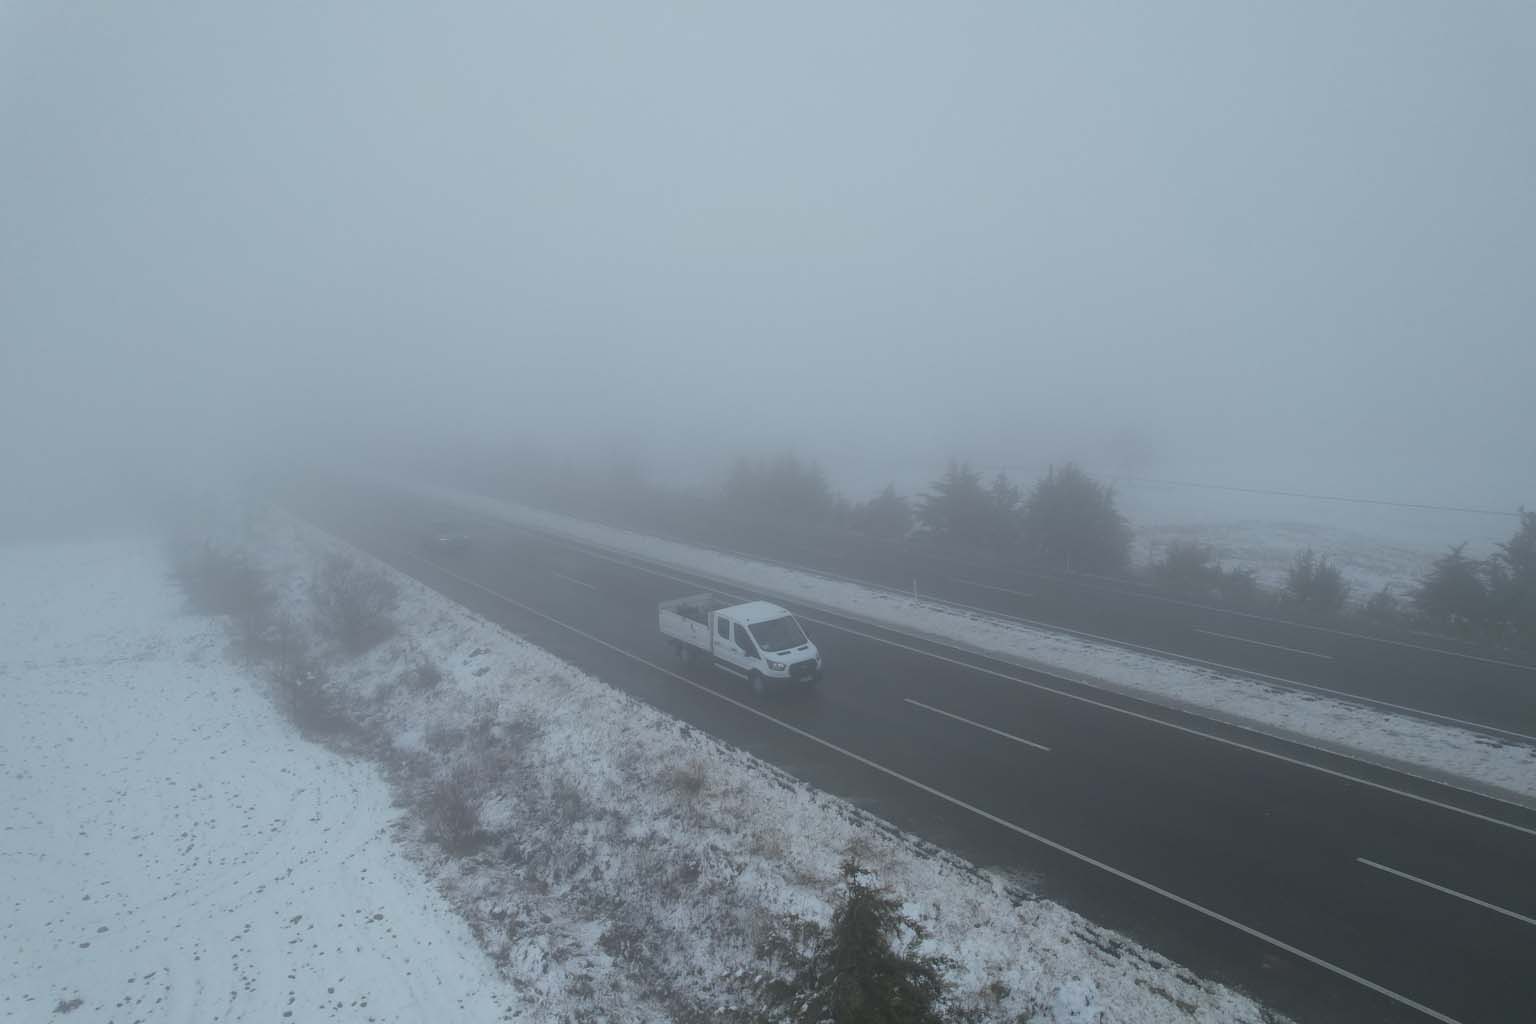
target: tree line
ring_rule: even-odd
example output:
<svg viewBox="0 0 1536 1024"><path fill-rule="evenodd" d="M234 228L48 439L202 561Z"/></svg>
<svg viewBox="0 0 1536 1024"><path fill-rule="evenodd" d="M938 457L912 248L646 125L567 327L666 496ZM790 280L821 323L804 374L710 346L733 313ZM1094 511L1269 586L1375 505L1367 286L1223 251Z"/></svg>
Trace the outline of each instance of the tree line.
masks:
<svg viewBox="0 0 1536 1024"><path fill-rule="evenodd" d="M1250 569L1223 567L1214 548L1194 541L1174 541L1152 563L1136 571L1131 564L1132 528L1117 506L1114 488L1071 463L1053 467L1026 488L1001 472L988 479L966 462L954 462L920 494L909 498L890 485L868 500L853 503L838 493L818 464L787 453L737 459L726 478L722 499L731 510L780 522L835 526L890 540L923 540L951 547L1004 554L1074 572L1140 577L1161 588L1215 603L1315 620L1358 619L1361 625L1411 625L1491 644L1536 650L1536 512L1520 510L1517 531L1486 560L1467 557L1464 544L1452 547L1401 597L1388 589L1356 596L1340 568L1326 555L1307 549L1295 555L1279 589L1263 587Z"/></svg>
<svg viewBox="0 0 1536 1024"><path fill-rule="evenodd" d="M946 544L1020 554L1040 562L1079 572L1116 573L1129 569L1132 534L1127 518L1117 510L1114 489L1071 463L1052 468L1026 490L1001 472L989 481L967 463L954 462L915 500L899 493L893 483L871 499L853 504L837 493L819 466L788 453L760 458L741 457L733 465L724 484L724 502L733 509L782 521L836 525L892 540L919 536Z"/></svg>

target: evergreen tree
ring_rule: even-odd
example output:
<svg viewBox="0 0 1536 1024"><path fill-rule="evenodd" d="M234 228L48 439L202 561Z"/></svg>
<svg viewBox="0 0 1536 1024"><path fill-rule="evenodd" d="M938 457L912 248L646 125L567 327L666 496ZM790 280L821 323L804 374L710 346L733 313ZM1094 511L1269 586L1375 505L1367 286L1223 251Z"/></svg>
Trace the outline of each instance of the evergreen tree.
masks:
<svg viewBox="0 0 1536 1024"><path fill-rule="evenodd" d="M896 492L894 484L890 484L876 497L854 506L850 514L851 522L855 529L880 537L898 539L905 538L912 528L913 513L908 499Z"/></svg>
<svg viewBox="0 0 1536 1024"><path fill-rule="evenodd" d="M1429 572L1420 582L1412 598L1415 610L1436 625L1461 629L1485 627L1489 618L1489 595L1480 564L1464 555L1465 543L1454 546L1434 562Z"/></svg>
<svg viewBox="0 0 1536 1024"><path fill-rule="evenodd" d="M1285 592L1286 600L1303 611L1332 617L1341 612L1348 597L1349 587L1340 569L1325 556L1319 556L1309 547L1294 559L1288 571Z"/></svg>
<svg viewBox="0 0 1536 1024"><path fill-rule="evenodd" d="M849 858L842 864L843 888L829 928L811 933L809 955L789 953L794 976L786 983L774 983L765 988L774 1007L788 1010L796 1024L941 1024L940 1003L947 986L945 971L955 966L949 958L919 952L927 933L919 923L901 912L901 902L888 890L873 883L855 859ZM779 943L778 954L796 944L792 941Z"/></svg>
<svg viewBox="0 0 1536 1024"><path fill-rule="evenodd" d="M1022 523L1024 541L1042 554L1074 571L1108 573L1123 571L1129 562L1131 532L1127 519L1118 511L1113 488L1094 479L1073 463L1053 468L1035 484L1023 506Z"/></svg>

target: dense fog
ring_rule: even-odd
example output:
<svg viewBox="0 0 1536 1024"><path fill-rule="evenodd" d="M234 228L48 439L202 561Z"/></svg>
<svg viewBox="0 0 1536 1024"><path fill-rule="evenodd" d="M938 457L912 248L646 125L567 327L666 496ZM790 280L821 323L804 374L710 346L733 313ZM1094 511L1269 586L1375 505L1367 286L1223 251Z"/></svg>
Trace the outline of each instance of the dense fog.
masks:
<svg viewBox="0 0 1536 1024"><path fill-rule="evenodd" d="M11 517L32 524L122 501L128 489L326 459L513 443L627 454L658 473L704 481L738 454L795 448L857 496L894 480L910 493L953 457L1024 477L1065 458L1112 479L1152 478L1508 509L1536 495L1536 343L1536 130L1526 108L1536 88L1536 12L1527 4L1067 5L374 4L13 3L0 6L0 447Z"/></svg>

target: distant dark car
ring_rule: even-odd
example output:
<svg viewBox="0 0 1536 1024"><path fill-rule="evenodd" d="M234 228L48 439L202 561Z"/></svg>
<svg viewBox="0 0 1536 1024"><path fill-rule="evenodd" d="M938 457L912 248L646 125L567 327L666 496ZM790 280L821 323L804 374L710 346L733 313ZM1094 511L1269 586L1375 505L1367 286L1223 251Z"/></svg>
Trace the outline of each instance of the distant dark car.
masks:
<svg viewBox="0 0 1536 1024"><path fill-rule="evenodd" d="M423 546L431 551L442 554L454 554L461 553L469 549L471 545L470 537L450 523L433 523L423 539Z"/></svg>

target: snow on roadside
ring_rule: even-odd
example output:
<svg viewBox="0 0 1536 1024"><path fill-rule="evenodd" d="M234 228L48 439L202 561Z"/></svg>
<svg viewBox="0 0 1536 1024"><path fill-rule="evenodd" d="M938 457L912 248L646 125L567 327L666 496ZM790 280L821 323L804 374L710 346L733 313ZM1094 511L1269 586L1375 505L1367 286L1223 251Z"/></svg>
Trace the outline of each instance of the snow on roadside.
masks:
<svg viewBox="0 0 1536 1024"><path fill-rule="evenodd" d="M331 684L344 702L363 711L362 731L385 740L404 771L468 780L486 833L479 852L455 858L433 845L423 830L404 836L511 980L547 1020L585 1014L609 1021L670 1019L750 1020L750 977L762 964L754 950L761 939L787 919L827 922L840 860L851 851L907 900L906 909L930 928L932 949L956 957L954 1000L987 1020L1126 1022L1259 1022L1279 1019L1232 990L1199 979L1147 949L904 834L615 690L360 552L352 555L390 577L398 587L400 635L357 660L332 664ZM290 607L301 605L305 575L321 554L349 548L313 528L296 524L274 531L262 554L273 577L287 581ZM444 678L434 686L411 685L423 661L440 667Z"/></svg>
<svg viewBox="0 0 1536 1024"><path fill-rule="evenodd" d="M490 1021L518 1005L465 925L390 838L390 792L373 768L300 741L249 676L224 658L225 632L217 621L184 614L156 544L121 540L0 549L0 684L6 704L0 719L0 949L0 1017L10 1020L131 1021Z"/></svg>
<svg viewBox="0 0 1536 1024"><path fill-rule="evenodd" d="M1281 736L1529 803L1536 798L1536 749L1518 742L1497 740L1469 730L1327 696L1293 690L1245 677L989 616L822 575L761 562L539 510L513 502L417 483L412 490L481 514L532 527L806 605L823 607L879 624L940 639L1101 686Z"/></svg>

